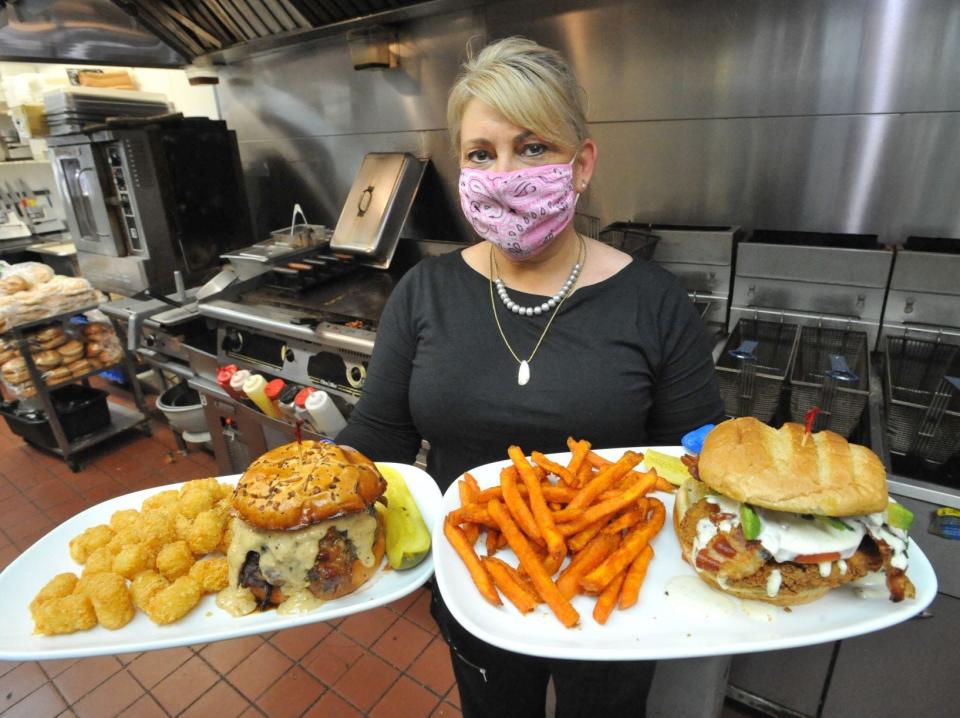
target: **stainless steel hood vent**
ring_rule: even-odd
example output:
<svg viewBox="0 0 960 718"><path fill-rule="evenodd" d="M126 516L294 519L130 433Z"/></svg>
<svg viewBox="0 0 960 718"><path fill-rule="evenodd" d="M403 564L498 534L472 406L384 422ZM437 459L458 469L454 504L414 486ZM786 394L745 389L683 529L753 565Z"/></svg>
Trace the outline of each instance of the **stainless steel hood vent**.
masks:
<svg viewBox="0 0 960 718"><path fill-rule="evenodd" d="M0 0L0 60L39 62L84 63L133 66L178 67L187 62L187 55L178 52L109 0L22 0L7 2Z"/></svg>
<svg viewBox="0 0 960 718"><path fill-rule="evenodd" d="M113 0L117 4L170 46L192 61L197 58L254 43L250 49L269 49L278 40L308 39L302 35L317 29L388 15L416 5L434 5L423 0L194 0L188 3L181 0ZM213 57L218 62L224 57Z"/></svg>

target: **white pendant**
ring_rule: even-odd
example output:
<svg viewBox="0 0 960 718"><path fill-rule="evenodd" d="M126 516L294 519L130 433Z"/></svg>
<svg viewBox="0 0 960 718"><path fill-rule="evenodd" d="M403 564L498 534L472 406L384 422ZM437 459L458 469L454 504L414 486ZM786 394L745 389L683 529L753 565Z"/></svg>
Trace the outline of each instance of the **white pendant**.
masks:
<svg viewBox="0 0 960 718"><path fill-rule="evenodd" d="M530 371L528 362L524 360L520 362L517 380L519 386L524 386L529 382L530 376Z"/></svg>

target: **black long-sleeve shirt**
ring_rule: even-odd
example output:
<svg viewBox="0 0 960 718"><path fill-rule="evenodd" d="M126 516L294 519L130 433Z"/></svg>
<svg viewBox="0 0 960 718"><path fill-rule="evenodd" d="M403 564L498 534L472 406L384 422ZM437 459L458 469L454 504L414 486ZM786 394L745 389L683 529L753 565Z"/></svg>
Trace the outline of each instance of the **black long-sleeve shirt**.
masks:
<svg viewBox="0 0 960 718"><path fill-rule="evenodd" d="M566 437L589 440L595 448L675 444L686 431L722 418L724 411L702 322L677 279L659 267L637 258L611 278L579 289L566 300L530 364L530 383L518 386L518 365L500 336L492 312L489 281L466 264L459 251L422 261L402 278L383 311L362 397L336 441L359 449L374 460L413 462L423 437L430 445L427 470L444 490L467 469L504 458L511 443L527 451L566 451ZM529 357L550 315L523 317L511 314L495 295L494 302L505 335L520 359ZM544 298L510 290L511 297L524 307L539 304Z"/></svg>

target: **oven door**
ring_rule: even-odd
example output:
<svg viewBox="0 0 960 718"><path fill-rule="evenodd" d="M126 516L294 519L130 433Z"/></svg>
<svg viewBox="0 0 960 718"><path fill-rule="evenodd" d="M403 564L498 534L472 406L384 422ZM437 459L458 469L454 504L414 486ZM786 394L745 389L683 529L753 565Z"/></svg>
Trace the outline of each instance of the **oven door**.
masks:
<svg viewBox="0 0 960 718"><path fill-rule="evenodd" d="M66 207L71 233L78 251L87 252L109 256L123 256L127 253L120 228L113 213L109 211L105 191L105 168L101 167L90 143L51 148L54 156L53 167L57 182Z"/></svg>

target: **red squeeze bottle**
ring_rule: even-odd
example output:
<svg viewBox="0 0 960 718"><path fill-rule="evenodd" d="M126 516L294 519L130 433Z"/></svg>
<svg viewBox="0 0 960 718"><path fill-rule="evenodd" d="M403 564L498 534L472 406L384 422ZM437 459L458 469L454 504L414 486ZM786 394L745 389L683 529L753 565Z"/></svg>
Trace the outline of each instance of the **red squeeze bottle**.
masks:
<svg viewBox="0 0 960 718"><path fill-rule="evenodd" d="M302 420L307 424L308 428L312 428L309 415L305 408L305 403L308 396L312 393L316 391L316 389L312 387L304 387L297 395L294 401L295 407L295 414L296 418Z"/></svg>
<svg viewBox="0 0 960 718"><path fill-rule="evenodd" d="M218 385L222 388L234 399L240 399L241 397L236 394L237 393L230 388L230 380L234 374L238 369L237 365L232 364L221 367L218 371L216 377Z"/></svg>
<svg viewBox="0 0 960 718"><path fill-rule="evenodd" d="M281 379L275 379L268 382L265 387L265 394L268 400L273 404L277 411L278 415L282 415L279 405L279 397L286 387L285 382Z"/></svg>

